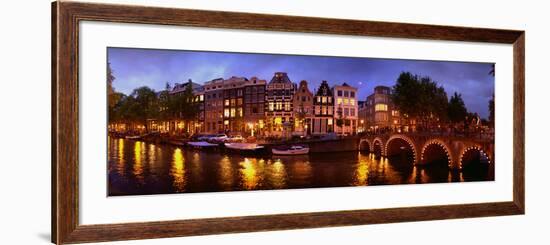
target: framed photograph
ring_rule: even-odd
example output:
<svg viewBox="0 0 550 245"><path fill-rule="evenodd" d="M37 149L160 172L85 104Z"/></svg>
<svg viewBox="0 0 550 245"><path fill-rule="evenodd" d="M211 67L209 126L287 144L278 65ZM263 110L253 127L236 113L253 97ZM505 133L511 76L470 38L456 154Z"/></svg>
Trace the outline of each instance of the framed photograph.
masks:
<svg viewBox="0 0 550 245"><path fill-rule="evenodd" d="M261 231L523 214L525 210L524 195L524 31L225 12L57 1L52 7L52 243L61 244Z"/></svg>

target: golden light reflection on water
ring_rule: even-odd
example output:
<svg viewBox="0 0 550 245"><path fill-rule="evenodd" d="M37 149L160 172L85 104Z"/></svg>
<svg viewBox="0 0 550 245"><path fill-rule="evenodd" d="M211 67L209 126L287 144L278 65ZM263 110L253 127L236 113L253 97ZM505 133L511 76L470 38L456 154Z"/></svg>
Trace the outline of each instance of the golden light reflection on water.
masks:
<svg viewBox="0 0 550 245"><path fill-rule="evenodd" d="M154 165L156 162L156 146L153 144L149 144L147 155L148 159L148 164L150 165Z"/></svg>
<svg viewBox="0 0 550 245"><path fill-rule="evenodd" d="M261 176L259 173L259 171L256 159L251 160L247 158L245 158L243 162L242 160L239 164L241 168L240 169L242 180L243 189L250 190L258 188L260 183L262 180Z"/></svg>
<svg viewBox="0 0 550 245"><path fill-rule="evenodd" d="M272 163L267 165L267 179L272 187L279 189L281 188L285 188L286 187L287 177L286 169L281 159L278 159L273 162ZM262 158L260 161L262 166L264 161Z"/></svg>
<svg viewBox="0 0 550 245"><path fill-rule="evenodd" d="M365 156L360 153L359 154L359 161L356 165L355 169L355 173L353 185L358 186L363 186L368 185L369 166L370 162L371 164L372 158Z"/></svg>
<svg viewBox="0 0 550 245"><path fill-rule="evenodd" d="M170 172L170 174L173 178L173 186L177 192L181 192L185 190L186 181L185 178L185 160L182 152L181 149L177 148L174 151L172 159L172 164Z"/></svg>
<svg viewBox="0 0 550 245"><path fill-rule="evenodd" d="M228 156L226 154L218 163L219 170L220 168L219 173L218 183L223 190L228 190L232 189L234 182L234 178L233 169L232 165Z"/></svg>
<svg viewBox="0 0 550 245"><path fill-rule="evenodd" d="M122 176L126 175L125 174L125 164L124 153L124 149L125 143L123 139L118 139L118 144L114 144L118 146L117 158L118 156L118 165L117 170L118 168L118 173Z"/></svg>
<svg viewBox="0 0 550 245"><path fill-rule="evenodd" d="M143 167L143 159L145 156L145 151L144 146L145 148L145 143L143 142L136 141L134 145L134 157L133 174L138 180L138 181L142 182L144 178L143 173L144 168Z"/></svg>

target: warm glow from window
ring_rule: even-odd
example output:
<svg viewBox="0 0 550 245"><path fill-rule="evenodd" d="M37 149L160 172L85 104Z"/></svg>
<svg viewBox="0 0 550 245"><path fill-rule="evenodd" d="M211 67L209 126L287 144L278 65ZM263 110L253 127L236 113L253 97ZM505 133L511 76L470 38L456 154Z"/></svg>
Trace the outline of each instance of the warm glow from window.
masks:
<svg viewBox="0 0 550 245"><path fill-rule="evenodd" d="M340 105L343 103L343 102L342 98L337 98L337 104Z"/></svg>
<svg viewBox="0 0 550 245"><path fill-rule="evenodd" d="M375 107L375 111L387 111L388 109L388 108L387 104L376 104Z"/></svg>
<svg viewBox="0 0 550 245"><path fill-rule="evenodd" d="M231 117L235 117L236 113L236 112L235 108L231 108L230 112L231 116L230 114Z"/></svg>
<svg viewBox="0 0 550 245"><path fill-rule="evenodd" d="M349 102L350 100L350 105L355 105L355 99L350 99Z"/></svg>
<svg viewBox="0 0 550 245"><path fill-rule="evenodd" d="M270 111L274 111L274 102L269 102L268 106L268 110Z"/></svg>
<svg viewBox="0 0 550 245"><path fill-rule="evenodd" d="M229 117L230 115L229 109L224 109L224 115L225 117Z"/></svg>
<svg viewBox="0 0 550 245"><path fill-rule="evenodd" d="M229 125L229 120L225 120L224 123L224 125Z"/></svg>
<svg viewBox="0 0 550 245"><path fill-rule="evenodd" d="M200 95L199 97L199 101L204 101L204 95Z"/></svg>
<svg viewBox="0 0 550 245"><path fill-rule="evenodd" d="M274 123L277 124L282 124L282 118L281 117L277 117L274 119Z"/></svg>
<svg viewBox="0 0 550 245"><path fill-rule="evenodd" d="M330 118L328 120L328 125L333 125L333 120L334 119Z"/></svg>
<svg viewBox="0 0 550 245"><path fill-rule="evenodd" d="M230 102L227 98L225 101L225 106L229 106L230 104Z"/></svg>

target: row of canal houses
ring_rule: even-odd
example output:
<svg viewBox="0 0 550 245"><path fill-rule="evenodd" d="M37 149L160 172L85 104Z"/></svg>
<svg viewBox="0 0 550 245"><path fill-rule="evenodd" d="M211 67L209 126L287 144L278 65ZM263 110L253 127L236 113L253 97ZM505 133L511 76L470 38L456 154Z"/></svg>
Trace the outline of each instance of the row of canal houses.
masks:
<svg viewBox="0 0 550 245"><path fill-rule="evenodd" d="M335 133L339 135L352 135L365 130L367 125L366 121L375 122L374 111L369 113L370 108L375 106L366 107L368 102L358 101L357 89L345 83L330 87L327 81L322 81L319 87L312 91L308 86L307 81L301 81L297 84L291 81L287 73L277 71L269 82L256 77L248 78L234 76L228 79L219 78L206 82L202 85L190 81L183 84L176 84L170 93L173 94L183 92L186 86L191 82L195 98L195 102L199 104L199 113L196 121L189 125L183 125L182 121L160 122L154 119L149 120L149 127L156 131L167 132L208 133L224 133L232 135L286 137L297 135L301 136L310 135L325 135L329 133ZM360 118L360 106L364 116Z"/></svg>

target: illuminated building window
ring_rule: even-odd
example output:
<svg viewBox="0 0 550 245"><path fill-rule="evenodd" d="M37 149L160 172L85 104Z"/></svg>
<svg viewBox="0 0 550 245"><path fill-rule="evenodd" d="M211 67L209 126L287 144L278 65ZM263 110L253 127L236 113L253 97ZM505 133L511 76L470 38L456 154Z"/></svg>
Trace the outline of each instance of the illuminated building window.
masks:
<svg viewBox="0 0 550 245"><path fill-rule="evenodd" d="M342 98L337 98L337 104L340 105L343 103L343 102Z"/></svg>
<svg viewBox="0 0 550 245"><path fill-rule="evenodd" d="M285 109L283 110L288 111L290 111L291 110L291 106L290 102L285 102Z"/></svg>
<svg viewBox="0 0 550 245"><path fill-rule="evenodd" d="M322 99L322 103L327 103L327 97L323 96Z"/></svg>
<svg viewBox="0 0 550 245"><path fill-rule="evenodd" d="M204 101L204 95L200 95L199 97L199 101Z"/></svg>
<svg viewBox="0 0 550 245"><path fill-rule="evenodd" d="M333 125L333 120L334 119L330 118L328 120L328 125Z"/></svg>
<svg viewBox="0 0 550 245"><path fill-rule="evenodd" d="M276 110L282 110L282 102L276 102Z"/></svg>
<svg viewBox="0 0 550 245"><path fill-rule="evenodd" d="M235 99L232 99L230 100L231 104L230 102L231 106L235 106L235 101L236 103Z"/></svg>
<svg viewBox="0 0 550 245"><path fill-rule="evenodd" d="M376 104L375 107L375 111L387 111L388 109L388 108L387 104Z"/></svg>
<svg viewBox="0 0 550 245"><path fill-rule="evenodd" d="M355 105L355 99L350 99L349 102L350 105Z"/></svg>
<svg viewBox="0 0 550 245"><path fill-rule="evenodd" d="M224 109L224 116L226 117L230 117L230 113L229 109Z"/></svg>
<svg viewBox="0 0 550 245"><path fill-rule="evenodd" d="M229 106L230 104L230 102L227 98L225 101L225 106Z"/></svg>
<svg viewBox="0 0 550 245"><path fill-rule="evenodd" d="M274 122L277 126L278 125L282 124L282 118L281 117L278 117L274 118Z"/></svg>
<svg viewBox="0 0 550 245"><path fill-rule="evenodd" d="M399 116L399 111L395 110L392 110L392 116Z"/></svg>
<svg viewBox="0 0 550 245"><path fill-rule="evenodd" d="M328 97L327 99L328 103L332 103L332 97Z"/></svg>
<svg viewBox="0 0 550 245"><path fill-rule="evenodd" d="M242 108L237 108L237 111L238 117L243 117L243 112Z"/></svg>
<svg viewBox="0 0 550 245"><path fill-rule="evenodd" d="M347 99L344 99L344 105L348 105L349 103L349 99L345 98Z"/></svg>
<svg viewBox="0 0 550 245"><path fill-rule="evenodd" d="M235 117L236 112L235 108L231 108L230 111L230 117Z"/></svg>
<svg viewBox="0 0 550 245"><path fill-rule="evenodd" d="M268 110L270 111L274 111L274 102L269 102L268 106Z"/></svg>
<svg viewBox="0 0 550 245"><path fill-rule="evenodd" d="M241 99L243 98L238 98L237 100L237 104L238 106L242 105L243 100Z"/></svg>
<svg viewBox="0 0 550 245"><path fill-rule="evenodd" d="M322 113L320 113L324 115L327 114L326 107L322 107Z"/></svg>
<svg viewBox="0 0 550 245"><path fill-rule="evenodd" d="M225 120L224 123L224 125L229 125L229 120Z"/></svg>

